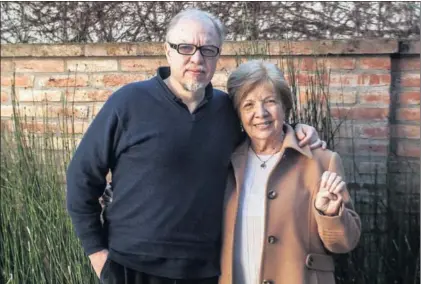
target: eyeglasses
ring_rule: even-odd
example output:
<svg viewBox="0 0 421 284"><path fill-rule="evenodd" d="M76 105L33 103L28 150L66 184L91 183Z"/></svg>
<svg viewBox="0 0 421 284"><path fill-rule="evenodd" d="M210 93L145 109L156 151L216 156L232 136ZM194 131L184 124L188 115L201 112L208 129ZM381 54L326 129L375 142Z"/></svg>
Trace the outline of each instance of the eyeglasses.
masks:
<svg viewBox="0 0 421 284"><path fill-rule="evenodd" d="M169 46L174 49L180 54L185 55L191 55L195 54L198 49L203 57L215 57L219 54L220 50L218 47L212 45L208 45L198 46L191 44L183 44L185 43L180 44L176 44L170 43L168 42Z"/></svg>

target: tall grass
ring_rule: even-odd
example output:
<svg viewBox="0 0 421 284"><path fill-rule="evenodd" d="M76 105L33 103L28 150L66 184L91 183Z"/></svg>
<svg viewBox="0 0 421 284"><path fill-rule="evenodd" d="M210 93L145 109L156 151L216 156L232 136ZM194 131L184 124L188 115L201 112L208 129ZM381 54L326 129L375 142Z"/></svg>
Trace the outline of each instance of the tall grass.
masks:
<svg viewBox="0 0 421 284"><path fill-rule="evenodd" d="M54 120L59 128L54 131L48 128L49 122L48 114L41 117L45 126L41 134L26 130L34 125L39 118L29 118L20 112L20 108L16 103L14 91L12 97L13 105L12 130L5 128L1 130L1 166L0 241L0 251L1 283L15 284L30 283L38 284L45 283L96 283L94 276L74 232L65 208L65 189L64 172L75 144L77 137L68 131L71 121L64 117L58 117ZM44 111L48 111L48 107L44 107Z"/></svg>

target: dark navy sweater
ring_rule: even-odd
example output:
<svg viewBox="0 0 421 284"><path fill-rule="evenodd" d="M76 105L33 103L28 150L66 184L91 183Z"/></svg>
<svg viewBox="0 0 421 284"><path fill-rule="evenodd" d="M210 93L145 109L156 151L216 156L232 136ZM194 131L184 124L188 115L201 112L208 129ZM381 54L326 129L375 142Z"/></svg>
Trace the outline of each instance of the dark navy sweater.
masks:
<svg viewBox="0 0 421 284"><path fill-rule="evenodd" d="M132 83L121 88L110 97L90 125L76 151L67 171L67 207L77 234L81 241L85 251L88 255L103 249L110 249L110 258L124 265L144 272L172 278L207 277L219 275L219 257L224 189L231 155L241 138L239 122L228 96L209 85L206 89L205 98L193 113L170 91L163 81L169 74L169 68L159 68L157 76L145 81ZM97 200L104 191L106 183L105 176L110 169L112 173L113 200L107 209L107 231L102 227L100 221L101 208ZM198 261L202 263L202 269L190 269L179 271Z"/></svg>

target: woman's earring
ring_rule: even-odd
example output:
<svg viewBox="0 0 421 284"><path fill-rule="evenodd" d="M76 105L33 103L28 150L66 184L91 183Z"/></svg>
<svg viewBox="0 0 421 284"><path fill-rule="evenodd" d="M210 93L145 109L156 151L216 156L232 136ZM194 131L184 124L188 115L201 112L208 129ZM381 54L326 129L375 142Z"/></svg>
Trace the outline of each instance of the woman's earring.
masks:
<svg viewBox="0 0 421 284"><path fill-rule="evenodd" d="M241 133L242 132L244 132L244 129L242 124L240 124Z"/></svg>

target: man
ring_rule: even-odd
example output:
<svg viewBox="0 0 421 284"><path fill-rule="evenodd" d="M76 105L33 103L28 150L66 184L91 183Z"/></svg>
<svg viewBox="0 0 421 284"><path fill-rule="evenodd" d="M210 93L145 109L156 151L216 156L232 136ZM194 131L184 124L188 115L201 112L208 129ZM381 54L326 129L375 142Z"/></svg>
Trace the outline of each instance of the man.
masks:
<svg viewBox="0 0 421 284"><path fill-rule="evenodd" d="M223 24L210 14L197 10L189 10L176 15L170 24L165 45L166 56L170 67L160 67L156 76L147 81L131 83L118 90L110 97L87 130L69 166L67 173L67 206L77 233L96 273L103 283L196 283L218 283L221 226L223 199L226 179L230 163L230 156L241 138L239 121L226 94L213 88L210 83L215 71L224 38ZM107 210L106 219L107 226L103 228L100 221L101 208L97 201L105 189L105 176L110 169L112 173L113 199ZM307 131L317 140L316 147L321 143L314 130L308 126ZM307 137L301 143L308 143L311 137ZM302 129L298 138L305 136Z"/></svg>

